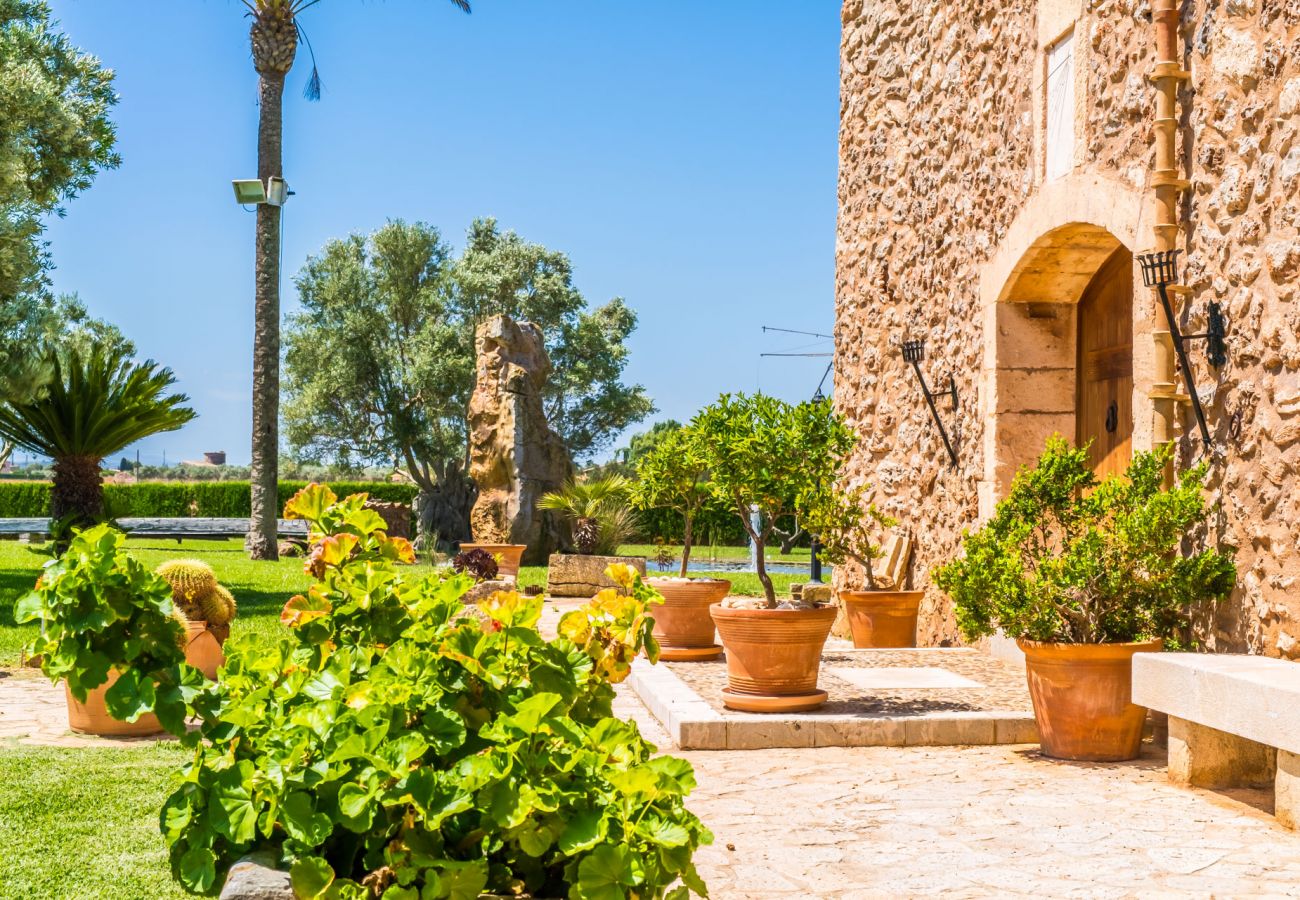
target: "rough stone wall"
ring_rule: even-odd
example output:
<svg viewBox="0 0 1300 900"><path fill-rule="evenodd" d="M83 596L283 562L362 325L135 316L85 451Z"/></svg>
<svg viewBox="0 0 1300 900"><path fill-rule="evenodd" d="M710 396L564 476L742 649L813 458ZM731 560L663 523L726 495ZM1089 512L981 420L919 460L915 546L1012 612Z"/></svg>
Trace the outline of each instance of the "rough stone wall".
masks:
<svg viewBox="0 0 1300 900"><path fill-rule="evenodd" d="M982 426L980 272L1041 183L1039 1L994 0L976 5L920 0L847 0L843 8L840 215L837 249L836 403L864 438L851 477L875 484L878 502L917 533L912 585L929 588L929 569L957 553L961 529L978 523L977 481L983 466ZM1183 8L1184 67L1193 75L1180 94L1182 171L1192 183L1182 211L1185 282L1195 290L1184 306L1183 331L1203 332L1205 302L1219 300L1229 320L1230 362L1218 373L1206 366L1200 344L1190 346L1195 376L1220 453L1211 485L1218 508L1214 528L1220 538L1239 547L1240 586L1207 633L1212 648L1300 657L1300 305L1295 297L1300 253L1300 0L1191 0ZM1155 59L1149 4L1141 0L1077 0L1076 71L1081 83L1077 172L1095 172L1145 192L1152 167L1154 89L1147 78ZM958 417L939 404L946 423L959 423L959 468L950 468L910 367L905 368L897 345L905 337L927 339L926 374L933 388L955 373L962 404ZM923 644L958 638L947 600L928 589L919 635ZM1183 465L1199 451L1190 410L1183 410ZM1134 308L1153 303L1138 281ZM1135 253L1155 242L1145 225ZM1150 416L1150 406L1139 402L1135 415Z"/></svg>

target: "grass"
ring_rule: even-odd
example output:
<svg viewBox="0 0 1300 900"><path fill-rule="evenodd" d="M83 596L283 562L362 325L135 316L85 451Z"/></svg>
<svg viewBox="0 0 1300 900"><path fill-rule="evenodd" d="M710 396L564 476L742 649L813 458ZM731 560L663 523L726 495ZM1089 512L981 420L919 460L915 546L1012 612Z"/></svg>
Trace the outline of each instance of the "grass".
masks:
<svg viewBox="0 0 1300 900"><path fill-rule="evenodd" d="M709 560L746 561L750 559L750 548L746 546L711 546L704 544L694 544L692 548L691 555L693 560ZM780 554L778 546L766 548L765 559L774 562L805 563L810 561L810 548L793 548L791 554ZM659 548L653 544L637 544L620 547L620 553L624 555L644 556L651 560L655 559ZM669 545L667 549L676 558L680 558L680 545Z"/></svg>
<svg viewBox="0 0 1300 900"><path fill-rule="evenodd" d="M271 634L280 628L278 619L281 608L290 597L307 589L311 579L304 573L302 558L286 558L273 563L249 561L239 540L177 542L141 539L128 541L128 549L151 569L166 560L178 558L198 558L212 566L221 582L231 590L239 603L239 613L232 626L232 634ZM11 541L0 541L0 667L19 663L22 645L36 633L36 625L17 626L14 620L14 607L18 599L30 589L47 557L34 552L31 546ZM732 593L754 596L761 594L761 586L753 573L721 572L715 573L691 572L696 576L712 575L732 580ZM519 577L520 586L546 585L546 567L523 567ZM803 580L803 576L772 574L772 579L779 594L787 595L791 581ZM653 548L623 547L631 555L644 555L640 550ZM648 567L649 574L658 574L652 561Z"/></svg>
<svg viewBox="0 0 1300 900"><path fill-rule="evenodd" d="M171 881L165 846L157 825L159 811L187 754L173 744L162 742L129 749L26 747L0 745L0 897L30 900L166 900L188 896Z"/></svg>

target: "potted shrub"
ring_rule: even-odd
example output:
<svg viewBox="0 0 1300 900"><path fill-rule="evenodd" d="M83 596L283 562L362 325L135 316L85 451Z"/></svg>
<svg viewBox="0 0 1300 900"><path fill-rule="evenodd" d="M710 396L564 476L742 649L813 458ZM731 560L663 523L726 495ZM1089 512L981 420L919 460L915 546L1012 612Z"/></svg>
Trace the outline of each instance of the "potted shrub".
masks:
<svg viewBox="0 0 1300 900"><path fill-rule="evenodd" d="M238 609L233 593L219 583L213 569L203 561L190 559L164 561L155 571L171 588L173 602L186 621L187 639L185 650L186 662L203 672L210 679L216 679L218 670L224 661L222 646L229 635L231 623Z"/></svg>
<svg viewBox="0 0 1300 900"><path fill-rule="evenodd" d="M1034 467L1021 468L990 521L963 539L964 555L936 570L934 580L954 601L958 624L969 640L993 634L999 627L1025 651L1028 682L1044 753L1057 758L1100 761L1130 760L1138 755L1146 710L1131 703L1131 657L1136 652L1160 650L1165 642L1180 640L1194 605L1227 596L1236 581L1232 555L1203 545L1205 463L1184 472L1175 487L1163 488L1163 474L1172 456L1172 446L1135 456L1126 473L1098 481L1089 467L1086 448L1076 449L1055 435Z"/></svg>
<svg viewBox="0 0 1300 900"><path fill-rule="evenodd" d="M482 551L491 555L496 561L496 575L503 578L508 577L517 578L522 562L522 557L527 548L526 544L513 544L465 542L459 544L459 553L466 553L476 551Z"/></svg>
<svg viewBox="0 0 1300 900"><path fill-rule="evenodd" d="M615 474L569 482L560 490L544 494L538 503L538 509L558 511L567 524L572 539L571 552L551 554L548 561L547 594L559 597L590 597L603 589L615 586L604 572L613 564L631 564L644 575L645 558L617 556L619 548L635 534L638 525L636 515L629 503L631 484L627 478Z"/></svg>
<svg viewBox="0 0 1300 900"><path fill-rule="evenodd" d="M761 602L731 598L710 608L727 655L728 681L723 703L730 708L763 712L813 709L826 701L827 693L817 688L821 650L838 613L834 604L778 603L765 562L766 546L777 520L797 512L808 495L835 475L835 463L853 444L853 434L826 401L790 404L762 394L724 396L693 419L710 477L708 485L711 496L735 510L756 550L756 573L765 593Z"/></svg>
<svg viewBox="0 0 1300 900"><path fill-rule="evenodd" d="M710 660L721 656L722 648L715 641L715 627L708 608L726 597L732 583L725 579L688 577L688 569L693 540L693 526L696 515L711 498L706 482L707 470L698 432L689 426L667 433L637 464L633 500L640 509L665 508L680 512L683 523L683 537L678 577L650 578L649 582L665 599L654 611L655 624L654 633L661 646L661 658L669 661Z"/></svg>
<svg viewBox="0 0 1300 900"><path fill-rule="evenodd" d="M40 655L42 671L53 681L64 679L71 729L101 735L146 735L165 731L184 733L185 698L203 679L184 663L185 621L173 604L171 587L124 551L124 535L104 524L74 534L63 557L48 562L33 591L19 600L15 613L16 622L39 622L41 630L28 651Z"/></svg>
<svg viewBox="0 0 1300 900"><path fill-rule="evenodd" d="M804 522L809 531L819 537L822 558L838 567L843 567L849 559L861 565L864 584L862 589L840 589L838 596L852 635L854 646L860 648L902 648L915 646L918 609L925 592L880 589L874 577L873 562L883 556L882 548L873 539L875 529L894 527L897 522L879 511L869 499L870 486L842 489L833 484L814 491L806 504ZM843 568L837 569L837 575L844 579Z"/></svg>

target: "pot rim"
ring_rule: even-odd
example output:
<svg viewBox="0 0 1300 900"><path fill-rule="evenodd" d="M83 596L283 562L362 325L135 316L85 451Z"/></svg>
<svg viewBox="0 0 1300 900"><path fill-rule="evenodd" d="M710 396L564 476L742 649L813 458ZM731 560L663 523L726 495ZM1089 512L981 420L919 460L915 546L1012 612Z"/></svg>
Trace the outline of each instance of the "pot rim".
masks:
<svg viewBox="0 0 1300 900"><path fill-rule="evenodd" d="M1142 641L1090 643L1070 642L1045 642L1022 638L1016 638L1017 646L1028 655L1051 656L1101 657L1108 656L1125 657L1137 652L1162 652L1164 644L1164 638Z"/></svg>
<svg viewBox="0 0 1300 900"><path fill-rule="evenodd" d="M852 599L881 597L891 595L919 595L923 597L926 592L922 590L867 589L841 589L838 594L841 599Z"/></svg>
<svg viewBox="0 0 1300 900"><path fill-rule="evenodd" d="M487 548L491 547L506 548L527 548L528 544L500 543L471 541L469 542L463 542L458 545L460 547Z"/></svg>
<svg viewBox="0 0 1300 900"><path fill-rule="evenodd" d="M669 581L677 583L714 583L718 584L725 583L729 585L732 583L729 579L708 577L701 578L688 576L684 578L679 576L661 576L647 576L645 580L651 583L658 581Z"/></svg>
<svg viewBox="0 0 1300 900"><path fill-rule="evenodd" d="M724 616L745 617L790 617L824 615L828 613L838 616L838 607L833 603L820 604L810 609L735 608L723 607L720 601L709 606L710 613L715 616L719 614Z"/></svg>

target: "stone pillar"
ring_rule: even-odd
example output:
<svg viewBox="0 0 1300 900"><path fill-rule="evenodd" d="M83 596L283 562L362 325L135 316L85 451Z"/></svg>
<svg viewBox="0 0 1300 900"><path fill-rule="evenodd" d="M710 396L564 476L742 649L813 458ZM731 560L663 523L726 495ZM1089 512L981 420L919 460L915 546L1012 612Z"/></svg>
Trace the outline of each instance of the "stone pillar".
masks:
<svg viewBox="0 0 1300 900"><path fill-rule="evenodd" d="M1277 753L1277 769L1275 779L1275 815L1279 823L1291 829L1300 828L1300 755L1280 749Z"/></svg>
<svg viewBox="0 0 1300 900"><path fill-rule="evenodd" d="M1172 783L1208 788L1264 787L1274 780L1277 754L1274 748L1171 715L1168 721L1168 777Z"/></svg>

